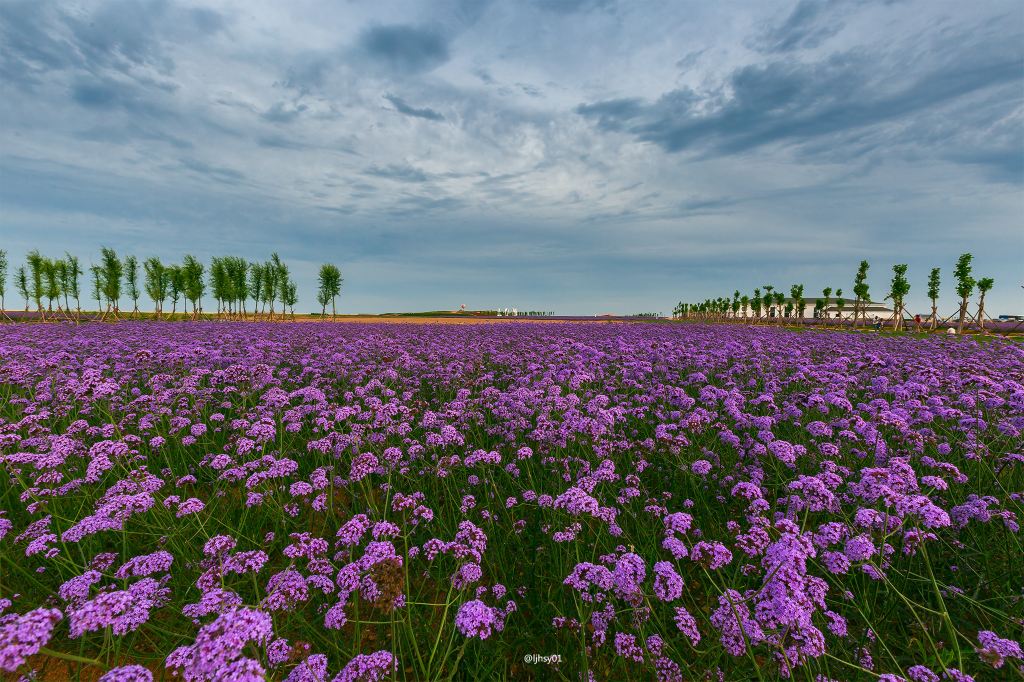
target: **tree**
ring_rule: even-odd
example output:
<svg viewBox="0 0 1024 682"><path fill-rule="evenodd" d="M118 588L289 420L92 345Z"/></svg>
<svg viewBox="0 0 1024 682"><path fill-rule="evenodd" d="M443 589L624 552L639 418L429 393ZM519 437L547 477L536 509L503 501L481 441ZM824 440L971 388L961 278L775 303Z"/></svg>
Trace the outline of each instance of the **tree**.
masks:
<svg viewBox="0 0 1024 682"><path fill-rule="evenodd" d="M184 257L181 268L184 297L192 304L193 319L197 319L202 309L201 300L205 290L205 282L203 277L205 266L193 256L189 254Z"/></svg>
<svg viewBox="0 0 1024 682"><path fill-rule="evenodd" d="M154 303L154 312L156 319L160 319L162 312L163 301L167 298L169 279L166 273L166 269L158 257L150 257L143 262L144 276L144 286L146 294Z"/></svg>
<svg viewBox="0 0 1024 682"><path fill-rule="evenodd" d="M321 266L318 279L319 283L318 302L323 298L322 309L322 314L325 314L326 305L326 301L330 301L332 306L332 319L336 317L336 312L335 299L340 293L342 281L341 273L338 267L330 263L326 263Z"/></svg>
<svg viewBox="0 0 1024 682"><path fill-rule="evenodd" d="M937 300L939 296L940 288L940 268L936 267L931 269L928 280L928 289L927 293L932 305L931 316L931 323L930 328L934 330L937 325Z"/></svg>
<svg viewBox="0 0 1024 682"><path fill-rule="evenodd" d="M827 311L830 304L830 300L832 292L832 287L825 287L822 291L823 298L821 307L819 312L819 316L823 317L827 320L828 315Z"/></svg>
<svg viewBox="0 0 1024 682"><path fill-rule="evenodd" d="M968 305L968 301L973 292L975 281L972 275L972 262L973 256L969 253L964 253L959 258L954 270L954 276L957 282L956 290L961 299L957 332L962 333L967 315Z"/></svg>
<svg viewBox="0 0 1024 682"><path fill-rule="evenodd" d="M259 305L262 299L263 287L263 279L264 273L262 265L258 263L250 263L248 267L249 269L248 290L254 302L254 318L259 312Z"/></svg>
<svg viewBox="0 0 1024 682"><path fill-rule="evenodd" d="M804 297L804 285L792 285L790 291L791 296L793 300L794 309L800 319L804 318L806 303Z"/></svg>
<svg viewBox="0 0 1024 682"><path fill-rule="evenodd" d="M138 301L140 294L138 278L139 270L138 261L135 255L128 255L124 262L124 273L125 285L129 296L133 301L133 307L132 316L140 314L138 306Z"/></svg>
<svg viewBox="0 0 1024 682"><path fill-rule="evenodd" d="M119 303L123 273L123 265L113 249L106 247L101 247L101 289L107 303L107 312L112 310L115 320L119 311Z"/></svg>
<svg viewBox="0 0 1024 682"><path fill-rule="evenodd" d="M80 299L80 278L83 273L78 258L66 252L64 260L67 277L67 281L66 294L76 300L76 317L80 314L81 310Z"/></svg>
<svg viewBox="0 0 1024 682"><path fill-rule="evenodd" d="M60 304L61 290L61 284L60 265L63 265L63 261L57 262L44 257L43 262L43 269L45 289L45 294L48 301L48 312L53 312L53 301L57 299L57 310L59 313L62 309Z"/></svg>
<svg viewBox="0 0 1024 682"><path fill-rule="evenodd" d="M774 298L772 292L774 288L772 285L764 285L763 288L765 292L762 300L766 318L771 316L771 308Z"/></svg>
<svg viewBox="0 0 1024 682"><path fill-rule="evenodd" d="M270 265L274 272L274 277L276 284L276 289L282 304L282 319L284 319L285 313L285 290L290 280L290 275L288 266L282 262L278 254L275 252L271 254ZM273 298L270 303L273 304Z"/></svg>
<svg viewBox="0 0 1024 682"><path fill-rule="evenodd" d="M904 305L904 300L910 289L910 285L906 277L906 273L908 268L908 264L897 264L893 266L893 278L891 282L890 292L887 297L893 301L894 313L893 317L894 323L894 331L902 328L904 315L903 311Z"/></svg>
<svg viewBox="0 0 1024 682"><path fill-rule="evenodd" d="M785 300L785 295L781 292L774 292L774 299L777 317L780 325L782 324L783 312L783 304Z"/></svg>
<svg viewBox="0 0 1024 682"><path fill-rule="evenodd" d="M92 275L93 295L97 302L97 311L102 310L102 301L103 279L102 267L93 265L89 268Z"/></svg>
<svg viewBox="0 0 1024 682"><path fill-rule="evenodd" d="M843 297L843 292L841 288L840 288L835 291L837 297L836 302L838 314L841 323L843 319L843 311L845 304L845 300Z"/></svg>
<svg viewBox="0 0 1024 682"><path fill-rule="evenodd" d="M30 297L28 285L28 280L24 266L20 266L16 272L15 280L17 289L24 299L24 310L27 314L29 310L29 299Z"/></svg>
<svg viewBox="0 0 1024 682"><path fill-rule="evenodd" d="M980 293L980 297L978 305L977 319L979 327L984 332L984 306L986 293L994 286L994 278L987 277L977 280L977 286Z"/></svg>
<svg viewBox="0 0 1024 682"><path fill-rule="evenodd" d="M870 302L869 295L869 286L866 281L867 274L869 267L869 262L863 259L860 263L855 277L853 290L855 295L854 320L854 325L856 328L858 317L863 316L866 325L866 306Z"/></svg>
<svg viewBox="0 0 1024 682"><path fill-rule="evenodd" d="M269 313L270 319L273 319L274 309L274 303L278 294L278 272L273 262L265 262L262 267L263 271L262 282L263 286L262 293L262 297L265 310L269 302Z"/></svg>
<svg viewBox="0 0 1024 682"><path fill-rule="evenodd" d="M742 313L743 320L747 318L747 313L750 303L750 299L748 295L741 295L740 302Z"/></svg>
<svg viewBox="0 0 1024 682"><path fill-rule="evenodd" d="M181 267L177 265L167 265L164 270L167 278L167 289L172 301L172 316L176 314L176 305L182 294L184 289L184 282Z"/></svg>
<svg viewBox="0 0 1024 682"><path fill-rule="evenodd" d="M217 257L213 257L211 261L210 278L211 292L217 304L217 313L226 312L227 307L226 302L229 297L227 277L225 266L222 258Z"/></svg>
<svg viewBox="0 0 1024 682"><path fill-rule="evenodd" d="M294 319L294 307L297 303L297 286L294 280L288 279L283 283L281 296L282 304L282 317L283 315L285 305L289 308L292 319Z"/></svg>
<svg viewBox="0 0 1024 682"><path fill-rule="evenodd" d="M43 310L42 299L45 293L44 286L44 282L45 260L36 249L28 253L27 258L30 272L31 284L31 295L36 305L37 312L45 319L44 308Z"/></svg>
<svg viewBox="0 0 1024 682"><path fill-rule="evenodd" d="M326 306L330 301L329 295L323 288L319 288L317 292L316 298L317 302L321 305L322 310L321 312L321 316L325 316Z"/></svg>
<svg viewBox="0 0 1024 682"><path fill-rule="evenodd" d="M8 262L6 250L0 250L0 313L7 317L5 305L6 284L8 267Z"/></svg>
<svg viewBox="0 0 1024 682"><path fill-rule="evenodd" d="M240 257L226 257L225 262L225 267L229 290L233 303L236 315L240 315L243 320L246 316L246 310L245 303L248 296L247 278L248 272L248 262Z"/></svg>
<svg viewBox="0 0 1024 682"><path fill-rule="evenodd" d="M70 314L70 307L69 298L71 286L70 278L71 274L68 268L68 263L64 258L54 262L55 269L58 281L58 286L60 294L64 300L64 310Z"/></svg>
<svg viewBox="0 0 1024 682"><path fill-rule="evenodd" d="M760 317L762 306L762 300L761 291L759 288L755 288L751 300L751 306L754 319L759 319Z"/></svg>

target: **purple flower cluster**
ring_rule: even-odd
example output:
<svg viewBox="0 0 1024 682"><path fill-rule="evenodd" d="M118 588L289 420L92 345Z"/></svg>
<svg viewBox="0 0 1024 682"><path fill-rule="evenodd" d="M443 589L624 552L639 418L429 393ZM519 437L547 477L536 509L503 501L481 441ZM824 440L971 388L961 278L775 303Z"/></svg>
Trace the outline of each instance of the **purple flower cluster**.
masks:
<svg viewBox="0 0 1024 682"><path fill-rule="evenodd" d="M601 679L748 679L755 675L828 680L852 673L919 682L978 679L1021 671L1019 588L1001 577L1019 574L1019 537L1024 488L1024 354L1014 342L899 338L844 332L801 333L755 326L552 324L443 325L126 323L117 325L0 325L0 463L4 509L0 509L0 670L30 676L50 651L107 663L102 681L133 682L161 677L150 661L125 660L137 642L187 682L220 679L321 682L495 675L585 678L584 666ZM552 668L522 667L523 651L547 652L554 637L563 660Z"/></svg>

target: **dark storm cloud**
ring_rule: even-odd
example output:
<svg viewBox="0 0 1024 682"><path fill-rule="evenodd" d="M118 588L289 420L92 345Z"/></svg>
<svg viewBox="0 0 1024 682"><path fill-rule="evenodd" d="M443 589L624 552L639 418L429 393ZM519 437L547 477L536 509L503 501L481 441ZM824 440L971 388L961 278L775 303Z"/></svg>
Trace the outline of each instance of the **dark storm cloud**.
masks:
<svg viewBox="0 0 1024 682"><path fill-rule="evenodd" d="M941 107L981 91L998 90L1007 108L1013 100L1020 101L1019 84L1024 66L1024 43L1013 40L970 44L922 70L906 73L906 63L887 65L860 51L836 54L817 62L781 60L741 67L731 74L722 88L701 94L689 88L670 91L654 102L641 102L634 99L606 100L581 105L575 110L607 131L627 131L643 141L654 143L669 153L691 150L714 156L734 154L773 144L805 144L823 136L845 134L911 118L916 114ZM912 125L894 134L898 140L913 140L917 132ZM943 47L953 50L968 37L958 36Z"/></svg>
<svg viewBox="0 0 1024 682"><path fill-rule="evenodd" d="M408 25L373 26L360 36L359 46L370 59L396 73L403 74L416 74L430 71L447 62L450 58L447 38L434 29Z"/></svg>
<svg viewBox="0 0 1024 682"><path fill-rule="evenodd" d="M419 108L411 106L405 101L399 97L391 94L387 94L383 97L390 102L398 112L412 117L421 118L434 121L441 121L445 120L443 115L433 109L426 107Z"/></svg>

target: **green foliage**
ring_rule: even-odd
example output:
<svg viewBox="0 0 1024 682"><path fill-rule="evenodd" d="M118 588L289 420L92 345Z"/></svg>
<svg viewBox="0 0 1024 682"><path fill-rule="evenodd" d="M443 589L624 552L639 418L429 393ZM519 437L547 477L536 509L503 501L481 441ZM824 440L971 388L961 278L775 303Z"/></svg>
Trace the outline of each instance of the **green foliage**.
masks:
<svg viewBox="0 0 1024 682"><path fill-rule="evenodd" d="M28 311L29 301L30 295L28 285L28 278L24 266L19 266L16 272L15 283L19 293L23 297L25 304L25 310Z"/></svg>
<svg viewBox="0 0 1024 682"><path fill-rule="evenodd" d="M27 258L30 273L31 287L31 296L35 303L38 310L42 311L42 299L45 293L44 285L45 261L37 249L28 253Z"/></svg>
<svg viewBox="0 0 1024 682"><path fill-rule="evenodd" d="M164 272L167 278L167 289L172 302L172 311L176 309L176 306L184 290L184 277L180 265L167 265Z"/></svg>
<svg viewBox="0 0 1024 682"><path fill-rule="evenodd" d="M65 291L65 295L76 300L76 306L80 308L80 278L83 273L79 261L78 257L73 255L66 251L64 260L66 277Z"/></svg>
<svg viewBox="0 0 1024 682"><path fill-rule="evenodd" d="M866 280L869 267L869 262L863 259L860 263L855 277L853 290L858 302L869 302L869 286Z"/></svg>
<svg viewBox="0 0 1024 682"><path fill-rule="evenodd" d="M806 303L804 297L804 285L791 285L790 293L793 300L793 307L800 317L803 317L806 306Z"/></svg>
<svg viewBox="0 0 1024 682"><path fill-rule="evenodd" d="M903 302L910 289L910 284L906 277L906 273L908 269L908 264L898 264L893 266L893 271L894 275L891 283L889 296L897 307L897 313L902 307Z"/></svg>
<svg viewBox="0 0 1024 682"><path fill-rule="evenodd" d="M124 262L124 272L125 284L129 298L132 299L135 310L138 308L138 301L140 294L138 277L139 271L139 267L137 257L133 255L129 255Z"/></svg>
<svg viewBox="0 0 1024 682"><path fill-rule="evenodd" d="M940 268L936 267L931 269L928 280L927 296L934 302L939 298L940 284Z"/></svg>
<svg viewBox="0 0 1024 682"><path fill-rule="evenodd" d="M206 288L204 277L205 266L191 254L187 254L184 258L180 269L185 298L192 304L193 312L196 315L201 308L201 300Z"/></svg>
<svg viewBox="0 0 1024 682"><path fill-rule="evenodd" d="M959 296L963 299L969 298L973 292L975 281L972 275L972 264L973 256L969 253L964 253L959 257L954 270L954 276L957 282L956 290Z"/></svg>
<svg viewBox="0 0 1024 682"><path fill-rule="evenodd" d="M123 265L113 249L104 246L101 250L101 292L110 305L117 309L120 297L123 272Z"/></svg>
<svg viewBox="0 0 1024 682"><path fill-rule="evenodd" d="M144 286L147 296L154 302L157 315L162 311L163 301L167 298L170 281L165 267L158 257L150 257L143 262L144 276Z"/></svg>

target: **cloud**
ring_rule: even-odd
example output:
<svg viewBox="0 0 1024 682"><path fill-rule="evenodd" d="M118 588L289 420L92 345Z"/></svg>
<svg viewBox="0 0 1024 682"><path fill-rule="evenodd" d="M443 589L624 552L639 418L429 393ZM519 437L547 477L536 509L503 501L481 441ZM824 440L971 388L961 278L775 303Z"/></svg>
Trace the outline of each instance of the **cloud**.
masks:
<svg viewBox="0 0 1024 682"><path fill-rule="evenodd" d="M300 116L304 112L308 109L307 105L300 103L293 103L280 101L275 103L269 108L261 114L261 118L267 121L275 123L290 123Z"/></svg>
<svg viewBox="0 0 1024 682"><path fill-rule="evenodd" d="M887 136L899 142L912 142L918 133L913 126L900 127L896 124L986 91L999 90L1005 99L1013 99L1020 80L1024 49L1012 41L966 43L966 48L953 52L954 45L964 45L967 36L954 36L943 47L950 50L950 57L916 72L904 72L904 64L886 65L860 50L835 54L813 63L786 59L739 67L717 88L702 92L686 87L667 92L654 102L625 99L599 101L578 106L575 111L606 131L625 131L668 152L694 151L710 157L730 155L779 144L806 145L826 136L852 135L892 123L895 127ZM858 148L857 140L845 139L843 147Z"/></svg>
<svg viewBox="0 0 1024 682"><path fill-rule="evenodd" d="M277 134L272 134L268 135L262 135L257 138L257 143L262 147L270 149L293 150L298 150L309 149L308 145L302 143Z"/></svg>
<svg viewBox="0 0 1024 682"><path fill-rule="evenodd" d="M404 182L414 182L416 183L425 182L429 179L427 174L421 170L408 165L393 164L385 167L373 166L365 170L363 174Z"/></svg>
<svg viewBox="0 0 1024 682"><path fill-rule="evenodd" d="M212 165L198 159L192 158L186 158L181 160L181 166L203 177L219 182L231 184L236 184L241 181L246 177L243 173L232 168Z"/></svg>
<svg viewBox="0 0 1024 682"><path fill-rule="evenodd" d="M363 52L373 61L398 74L418 74L430 71L447 62L450 57L447 39L437 31L429 28L406 25L386 25L371 27L360 36L359 45Z"/></svg>
<svg viewBox="0 0 1024 682"><path fill-rule="evenodd" d="M614 6L614 0L532 0L533 4L544 10L560 14L569 14L597 9L605 9Z"/></svg>
<svg viewBox="0 0 1024 682"><path fill-rule="evenodd" d="M299 277L300 301L312 302L318 262L336 259L351 277L346 309L376 310L439 307L461 301L470 281L475 299L570 312L659 308L762 284L765 276L818 289L868 257L880 282L896 252L922 277L932 265L948 267L969 243L985 273L1009 283L1017 274L1024 175L1024 68L1019 7L1011 0L968 3L868 0L774 0L684 4L655 0L561 0L497 4L472 0L373 4L308 0L303 11L280 11L271 3L226 3L210 0L0 0L1 235L12 255L49 241L89 258L101 242L141 255L180 259L183 243L200 258L231 251L256 260L279 248ZM992 305L1012 311L1012 294L997 284Z"/></svg>
<svg viewBox="0 0 1024 682"><path fill-rule="evenodd" d="M817 48L846 28L847 18L859 10L871 5L895 5L903 0L799 0L783 22L776 24L768 23L760 33L747 42L754 49L764 53L787 53L799 50Z"/></svg>
<svg viewBox="0 0 1024 682"><path fill-rule="evenodd" d="M215 10L185 7L169 0L114 0L93 5L90 11L73 11L52 0L15 0L0 4L0 40L5 47L0 58L0 69L16 83L25 86L38 84L42 75L53 71L76 70L94 75L116 73L127 74L149 68L165 76L173 72L176 63L165 48L166 43L192 42L215 34L226 28L227 20Z"/></svg>
<svg viewBox="0 0 1024 682"><path fill-rule="evenodd" d="M405 115L435 121L441 121L445 120L444 116L438 112L430 108L417 108L410 105L399 97L391 94L385 94L384 97L394 106L396 111Z"/></svg>
<svg viewBox="0 0 1024 682"><path fill-rule="evenodd" d="M842 16L843 12L836 10L852 4L849 0L800 0L785 20L780 24L767 26L763 32L750 42L754 48L767 53L784 53L800 49L813 48L818 46L841 31L845 25Z"/></svg>
<svg viewBox="0 0 1024 682"><path fill-rule="evenodd" d="M576 107L575 112L585 117L596 120L599 127L608 131L617 131L624 130L630 122L636 120L645 115L650 111L649 105L639 98L624 98L620 99L609 100L588 104L582 104Z"/></svg>
<svg viewBox="0 0 1024 682"><path fill-rule="evenodd" d="M733 197L696 197L684 201L679 204L680 211L685 214L704 214L721 211L735 206L739 201Z"/></svg>

